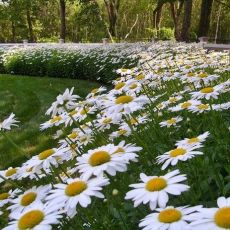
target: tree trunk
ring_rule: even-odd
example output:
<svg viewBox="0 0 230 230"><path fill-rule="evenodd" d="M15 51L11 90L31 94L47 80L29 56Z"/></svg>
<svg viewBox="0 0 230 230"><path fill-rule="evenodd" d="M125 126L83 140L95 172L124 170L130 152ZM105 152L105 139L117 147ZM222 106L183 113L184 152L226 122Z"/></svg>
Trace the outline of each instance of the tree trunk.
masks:
<svg viewBox="0 0 230 230"><path fill-rule="evenodd" d="M176 9L175 6L175 4L174 3L170 3L170 7L173 20L174 24L174 35L177 41L180 40L180 35L179 26L179 22Z"/></svg>
<svg viewBox="0 0 230 230"><path fill-rule="evenodd" d="M163 6L164 4L159 0L158 0L157 5L153 12L154 26L155 29L159 30L162 16L162 12Z"/></svg>
<svg viewBox="0 0 230 230"><path fill-rule="evenodd" d="M66 7L65 0L60 0L60 23L61 21L60 30L60 39L63 39L65 43L66 33Z"/></svg>
<svg viewBox="0 0 230 230"><path fill-rule="evenodd" d="M189 31L191 24L192 5L192 0L185 0L184 10L184 14L183 23L181 34L181 40L184 41L188 42L189 40Z"/></svg>
<svg viewBox="0 0 230 230"><path fill-rule="evenodd" d="M13 41L15 44L16 40L16 33L15 24L13 20L11 23L12 39L12 43Z"/></svg>
<svg viewBox="0 0 230 230"><path fill-rule="evenodd" d="M202 0L201 6L201 10L199 26L198 35L199 37L206 36L208 35L210 23L210 17L212 9L213 1L214 0Z"/></svg>
<svg viewBox="0 0 230 230"><path fill-rule="evenodd" d="M117 33L116 35L116 25L118 16L118 12L120 5L120 0L104 0L108 15L109 23L109 28L110 34L114 37L116 37Z"/></svg>
<svg viewBox="0 0 230 230"><path fill-rule="evenodd" d="M29 40L32 42L34 42L33 26L32 23L31 16L29 8L27 8L26 11L27 21L29 32Z"/></svg>

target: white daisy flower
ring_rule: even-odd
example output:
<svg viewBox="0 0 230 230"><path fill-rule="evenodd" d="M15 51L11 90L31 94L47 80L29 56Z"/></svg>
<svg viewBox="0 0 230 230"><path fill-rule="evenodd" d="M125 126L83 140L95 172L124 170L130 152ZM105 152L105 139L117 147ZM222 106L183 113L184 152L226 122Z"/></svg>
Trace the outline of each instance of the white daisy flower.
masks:
<svg viewBox="0 0 230 230"><path fill-rule="evenodd" d="M200 104L200 101L194 100L190 100L186 101L175 106L167 109L170 111L175 112L183 110L188 109L192 106L194 106Z"/></svg>
<svg viewBox="0 0 230 230"><path fill-rule="evenodd" d="M15 119L15 114L13 113L11 113L9 117L5 119L1 124L0 122L0 131L3 130L11 130L11 127L14 126L18 126L16 123L20 122Z"/></svg>
<svg viewBox="0 0 230 230"><path fill-rule="evenodd" d="M126 137L131 135L132 132L129 126L125 123L124 125L120 127L118 131L115 131L113 132L109 135L109 139L112 140L119 137L126 136Z"/></svg>
<svg viewBox="0 0 230 230"><path fill-rule="evenodd" d="M97 94L99 94L107 90L106 89L106 88L102 86L98 88L96 88L92 90L91 91L87 96L86 99L93 97Z"/></svg>
<svg viewBox="0 0 230 230"><path fill-rule="evenodd" d="M17 179L17 175L18 177L17 173L19 168L15 168L9 167L8 169L0 171L0 177L1 175L0 179L0 183L1 183L5 180L3 178L7 179L11 179L13 180Z"/></svg>
<svg viewBox="0 0 230 230"><path fill-rule="evenodd" d="M73 109L76 105L75 101L79 98L81 98L77 95L73 95L74 87L73 87L69 90L70 89L66 89L64 93L57 96L55 103L54 101L51 107L47 110L46 115L50 115L55 116L58 114L61 114L65 112L65 110L64 105L69 111L69 109Z"/></svg>
<svg viewBox="0 0 230 230"><path fill-rule="evenodd" d="M87 134L88 133L79 135L78 141L77 142L79 146L86 146L94 140L93 136L89 133Z"/></svg>
<svg viewBox="0 0 230 230"><path fill-rule="evenodd" d="M114 97L110 97L110 100L106 102L105 106L107 109L108 114L118 113L122 112L124 114L129 114L141 109L143 109L143 106L148 103L149 103L149 99L144 95L139 96L129 95L121 95L123 96Z"/></svg>
<svg viewBox="0 0 230 230"><path fill-rule="evenodd" d="M160 164L164 163L163 164L161 168L162 170L166 169L169 165L175 166L178 162L179 161L186 161L196 156L197 155L203 155L203 152L197 151L193 151L196 149L202 147L200 144L198 144L194 146L188 146L184 145L180 146L177 146L177 148L169 151L157 157L157 163Z"/></svg>
<svg viewBox="0 0 230 230"><path fill-rule="evenodd" d="M138 156L136 152L140 152L142 149L142 147L138 147L133 144L125 144L125 141L121 141L116 147L117 147L116 151L113 153L115 154L119 153L120 155L120 153L124 155L124 157L128 162L131 161L137 162L137 160Z"/></svg>
<svg viewBox="0 0 230 230"><path fill-rule="evenodd" d="M198 113L198 114L212 110L211 109L211 108L209 104L204 104L200 103L200 104L190 106L188 109L190 112L194 113Z"/></svg>
<svg viewBox="0 0 230 230"><path fill-rule="evenodd" d="M11 201L12 205L7 208L8 209L12 211L10 212L15 214L15 213L19 214L23 212L30 207L30 206L35 204L35 203L44 201L44 199L47 195L52 186L49 185L45 185L47 186L41 186L37 187L35 186L30 189L26 191L22 194L17 197L16 199L12 199Z"/></svg>
<svg viewBox="0 0 230 230"><path fill-rule="evenodd" d="M206 142L207 137L211 134L208 132L206 132L198 136L191 138L185 138L184 140L178 141L176 142L176 146L185 146L183 145L188 146L201 145L205 140Z"/></svg>
<svg viewBox="0 0 230 230"><path fill-rule="evenodd" d="M65 123L65 119L63 118L66 118L62 115L58 115L60 116L55 116L49 120L45 122L40 125L40 130L44 130L48 128L55 127L53 126L58 126L64 123Z"/></svg>
<svg viewBox="0 0 230 230"><path fill-rule="evenodd" d="M218 111L228 110L230 107L230 102L226 102L226 103L217 104L213 104L212 106L213 110Z"/></svg>
<svg viewBox="0 0 230 230"><path fill-rule="evenodd" d="M161 127L167 127L168 128L172 126L177 126L178 123L184 119L180 116L176 116L178 117L172 117L172 118L165 121L159 123Z"/></svg>
<svg viewBox="0 0 230 230"><path fill-rule="evenodd" d="M112 116L108 116L106 115L105 117L105 115L98 118L95 123L95 127L99 129L97 130L105 130L110 129L112 124L119 124L120 121L122 116L121 114L116 114Z"/></svg>
<svg viewBox="0 0 230 230"><path fill-rule="evenodd" d="M146 123L148 118L147 115L140 115L136 117L129 117L128 123L133 126L135 127L136 126L140 126L138 125ZM127 121L124 121L121 125L121 127L127 126Z"/></svg>
<svg viewBox="0 0 230 230"><path fill-rule="evenodd" d="M81 121L85 120L88 116L94 114L97 110L98 109L94 106L90 107L91 106L86 106L82 108L81 108L78 113L76 117L76 120Z"/></svg>
<svg viewBox="0 0 230 230"><path fill-rule="evenodd" d="M3 228L3 230L28 230L26 229L35 230L48 230L52 229L52 225L60 223L59 222L58 218L59 219L62 217L57 210L57 209L56 205L50 206L49 207L46 203L45 205L41 203L36 203L36 205L31 207L27 210L22 213L18 213L12 214L12 220L7 227Z"/></svg>
<svg viewBox="0 0 230 230"><path fill-rule="evenodd" d="M207 230L226 230L230 229L230 197L227 198L223 197L219 197L217 201L218 208L205 208L201 209L197 215L194 214L195 220L191 224L192 229Z"/></svg>
<svg viewBox="0 0 230 230"><path fill-rule="evenodd" d="M104 198L104 195L100 192L104 186L108 185L109 184L109 180L105 178L101 177L100 177L89 179L83 176L79 177L81 178L70 179L66 180L67 184L56 184L54 189L50 191L50 194L46 199L50 205L58 206L60 208L64 209L64 212L66 212L68 216L72 217L77 213L76 209L78 204L82 207L86 208L91 202L91 197L93 196L99 198Z"/></svg>
<svg viewBox="0 0 230 230"><path fill-rule="evenodd" d="M140 82L137 80L130 79L132 80L128 80L126 83L124 91L129 93L133 92L131 93L138 93L142 90L142 86Z"/></svg>
<svg viewBox="0 0 230 230"><path fill-rule="evenodd" d="M18 189L14 189L16 190L11 190L7 192L0 193L0 207L2 207L7 204L11 202L12 199L16 196L18 196L16 195L22 191Z"/></svg>
<svg viewBox="0 0 230 230"><path fill-rule="evenodd" d="M126 87L126 82L121 81L115 84L113 89L109 91L109 94L112 95L121 94L125 92L126 90L124 89L126 89L125 85Z"/></svg>
<svg viewBox="0 0 230 230"><path fill-rule="evenodd" d="M116 73L122 76L129 75L133 73L133 70L129 69L126 69L122 68L117 70L116 69Z"/></svg>
<svg viewBox="0 0 230 230"><path fill-rule="evenodd" d="M139 227L143 228L143 230L187 230L191 229L189 225L189 224L193 219L192 217L191 219L191 214L197 213L201 208L203 206L188 207L190 206L178 207L169 206L163 209L161 208L156 209L156 212L152 213L148 215L143 219L142 219L140 225L139 223Z"/></svg>
<svg viewBox="0 0 230 230"><path fill-rule="evenodd" d="M192 92L190 93L192 97L192 99L202 99L204 98L208 100L211 98L217 99L219 94L220 94L220 91L222 87L220 86L215 86L213 87L206 87L202 89L201 90L196 92Z"/></svg>
<svg viewBox="0 0 230 230"><path fill-rule="evenodd" d="M134 202L134 207L138 207L141 203L145 204L149 203L150 209L153 210L158 206L162 208L165 208L168 202L169 198L168 194L174 195L177 196L186 191L190 188L188 185L182 184L180 182L187 180L186 175L180 175L180 171L179 170L175 170L173 171L168 173L162 176L147 176L146 174L142 173L140 174L140 178L142 182L142 183L135 184L131 184L130 187L135 188L126 194L125 199L132 199Z"/></svg>
<svg viewBox="0 0 230 230"><path fill-rule="evenodd" d="M17 180L22 180L23 178L27 178L27 177L32 180L33 179L38 180L45 176L45 174L42 174L42 172L38 170L35 171L35 168L33 167L28 166L26 161L18 170L17 173Z"/></svg>
<svg viewBox="0 0 230 230"><path fill-rule="evenodd" d="M165 105L167 106L173 104L175 104L183 98L181 95L178 96L169 97L169 99L163 103L167 104Z"/></svg>
<svg viewBox="0 0 230 230"><path fill-rule="evenodd" d="M105 172L112 176L115 176L117 171L119 172L123 172L127 170L127 166L128 162L125 159L124 154L120 153L114 154L114 153L117 149L117 147L112 144L107 144L109 145L104 146L91 150L89 150L87 154L83 154L82 156L78 157L77 158L77 165L76 169L78 169L80 173L81 173L87 176L85 177L89 177L93 175L97 176Z"/></svg>
<svg viewBox="0 0 230 230"><path fill-rule="evenodd" d="M57 167L58 165L64 161L67 161L71 159L72 157L72 155L68 148L51 148L53 149L48 149L33 157L24 164L28 167L34 168L34 172L41 171L39 170L44 169L46 172L47 170L49 171L51 166Z"/></svg>

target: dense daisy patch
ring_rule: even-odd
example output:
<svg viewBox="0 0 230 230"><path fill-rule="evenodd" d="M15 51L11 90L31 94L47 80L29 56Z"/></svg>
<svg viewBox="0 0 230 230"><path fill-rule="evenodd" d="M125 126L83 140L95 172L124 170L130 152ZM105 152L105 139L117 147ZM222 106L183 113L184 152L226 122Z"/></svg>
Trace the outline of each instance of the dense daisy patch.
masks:
<svg viewBox="0 0 230 230"><path fill-rule="evenodd" d="M137 54L147 46L144 44L133 44L114 44L110 45L94 44L49 44L24 46L3 48L0 47L0 73L6 73L33 76L47 76L52 77L80 79L98 81L105 83L109 83L112 79L116 78L116 69L121 67L126 68L130 68L136 66L138 61L138 57Z"/></svg>
<svg viewBox="0 0 230 230"><path fill-rule="evenodd" d="M138 54L140 61L135 68L127 69L121 68L116 71L117 78L112 81L113 88L108 90L103 86L93 90L84 98L76 95L77 89L66 89L64 93L59 95L46 112L47 121L40 125L41 132L46 132L56 140L56 145L42 151L31 157L28 153L17 147L17 154L21 154L25 160L23 164L0 170L0 227L5 230L48 229L133 229L156 230L190 229L199 230L230 229L230 118L229 110L230 106L230 67L227 53L211 52L207 53L197 45L192 45L160 43L149 47ZM0 132L12 145L16 145L7 134L20 123L13 113L0 123Z"/></svg>

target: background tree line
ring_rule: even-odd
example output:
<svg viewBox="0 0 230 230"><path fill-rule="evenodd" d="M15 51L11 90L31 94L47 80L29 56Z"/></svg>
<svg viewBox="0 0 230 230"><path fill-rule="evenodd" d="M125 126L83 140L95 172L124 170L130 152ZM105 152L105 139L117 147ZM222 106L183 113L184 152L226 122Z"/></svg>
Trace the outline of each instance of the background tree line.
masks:
<svg viewBox="0 0 230 230"><path fill-rule="evenodd" d="M152 39L170 39L174 38L179 41L195 41L197 37L208 36L217 40L230 40L230 4L229 0L0 0L0 42L18 42L27 39L32 42L46 42L58 41L60 38L66 41L77 42L101 42L101 39L107 37L114 41L140 41Z"/></svg>

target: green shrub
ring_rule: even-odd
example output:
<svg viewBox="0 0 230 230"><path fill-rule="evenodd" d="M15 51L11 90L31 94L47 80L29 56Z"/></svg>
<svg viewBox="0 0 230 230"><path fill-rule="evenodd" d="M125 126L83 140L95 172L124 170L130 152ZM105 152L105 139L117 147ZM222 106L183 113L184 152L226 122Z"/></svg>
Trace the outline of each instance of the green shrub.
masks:
<svg viewBox="0 0 230 230"><path fill-rule="evenodd" d="M5 73L4 61L3 60L4 51L0 49L0 73Z"/></svg>
<svg viewBox="0 0 230 230"><path fill-rule="evenodd" d="M3 67L7 73L24 75L35 76L46 76L55 77L83 79L96 81L100 81L106 83L111 82L116 76L115 70L122 67L129 68L137 65L138 58L130 58L131 51L124 52L121 48L116 48L98 47L83 49L69 49L63 48L36 48L20 49L13 51L6 52L2 66L0 61L0 73Z"/></svg>
<svg viewBox="0 0 230 230"><path fill-rule="evenodd" d="M164 27L160 28L159 30L150 28L146 28L147 32L148 30L148 35L152 38L159 40L174 40L175 38L174 34L174 30L170 28Z"/></svg>

